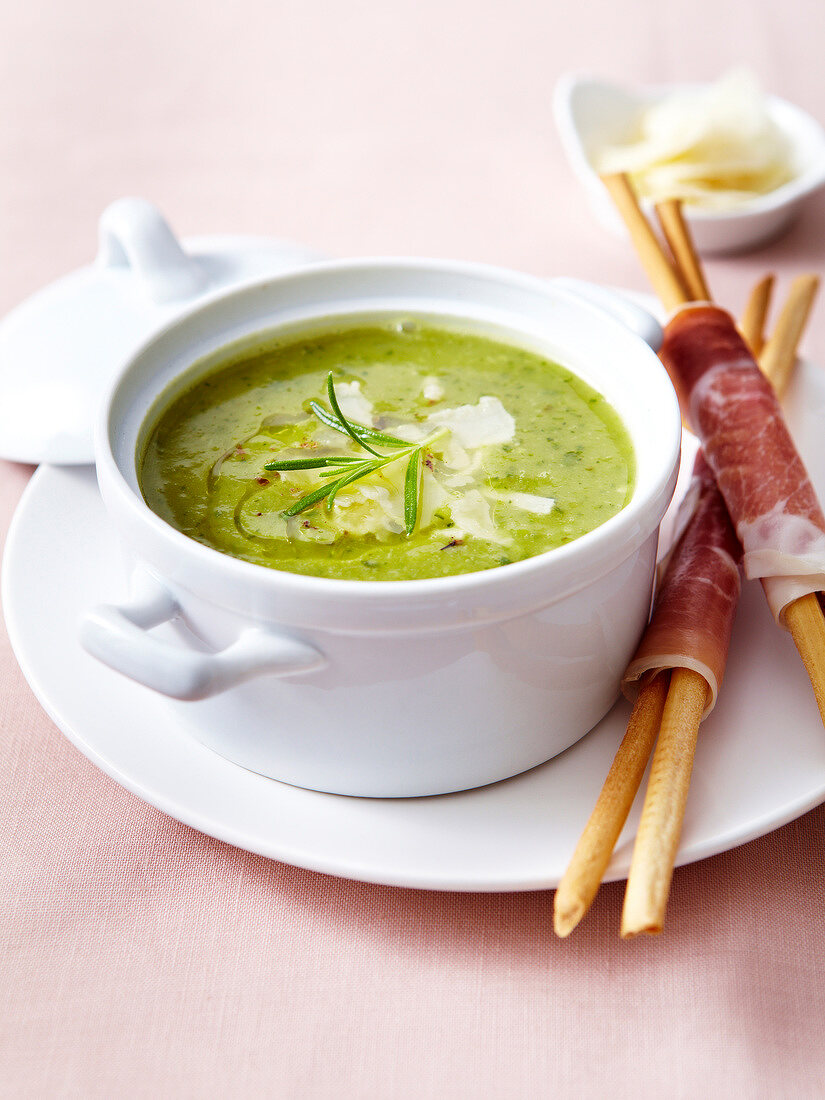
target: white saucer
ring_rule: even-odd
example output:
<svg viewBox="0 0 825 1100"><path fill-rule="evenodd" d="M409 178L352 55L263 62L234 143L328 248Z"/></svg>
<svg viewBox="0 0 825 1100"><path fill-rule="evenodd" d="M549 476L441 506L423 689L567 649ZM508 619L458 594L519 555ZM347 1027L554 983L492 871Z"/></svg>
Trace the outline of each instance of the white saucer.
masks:
<svg viewBox="0 0 825 1100"><path fill-rule="evenodd" d="M35 474L21 502L8 536L3 571L3 601L9 634L21 667L41 703L64 733L94 763L142 799L203 832L243 848L305 868L383 884L450 890L523 890L556 886L595 800L628 716L621 702L593 732L557 759L514 779L467 793L408 800L370 800L309 792L260 777L225 761L177 729L162 700L97 663L78 647L77 618L88 606L124 595L119 552L100 500L92 468L43 467ZM770 831L825 800L825 736L805 673L788 636L774 626L758 584L748 584L740 607L726 680L718 707L702 729L678 863L685 863L725 850ZM825 378L817 368L803 367L788 400L788 415L821 495L825 486ZM622 878L628 870L638 806L620 839L607 878Z"/></svg>

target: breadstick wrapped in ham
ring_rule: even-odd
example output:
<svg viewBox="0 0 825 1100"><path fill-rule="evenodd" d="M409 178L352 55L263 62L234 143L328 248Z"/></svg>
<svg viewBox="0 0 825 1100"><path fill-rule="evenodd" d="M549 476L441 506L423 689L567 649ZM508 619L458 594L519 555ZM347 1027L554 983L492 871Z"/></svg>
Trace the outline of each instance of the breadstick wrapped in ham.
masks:
<svg viewBox="0 0 825 1100"><path fill-rule="evenodd" d="M708 692L703 718L713 709L723 677L732 628L741 588L739 568L741 548L709 466L700 450L695 460L692 481L681 507L677 524L683 531L666 561L650 622L622 683L623 692L631 700L636 698L642 678L651 670L689 668L707 680Z"/></svg>
<svg viewBox="0 0 825 1100"><path fill-rule="evenodd" d="M728 312L705 304L681 308L668 323L660 355L680 392L680 399L699 438L742 545L745 576L762 580L771 610L780 623L786 608L801 596L825 590L825 518L808 475L792 441L773 388L760 371Z"/></svg>
<svg viewBox="0 0 825 1100"><path fill-rule="evenodd" d="M672 694L684 693L685 680L674 691L670 675L687 677L687 686L695 698L693 737L700 722L714 706L723 675L741 585L739 571L741 549L711 471L700 451L695 462L692 481L679 513L681 532L667 560L649 624L621 685L626 695L635 700L633 713L597 803L556 893L554 922L557 935L567 936L592 902L637 791ZM668 792L667 809L677 823L675 841L689 781L692 753L681 752L680 790L677 785L673 799Z"/></svg>

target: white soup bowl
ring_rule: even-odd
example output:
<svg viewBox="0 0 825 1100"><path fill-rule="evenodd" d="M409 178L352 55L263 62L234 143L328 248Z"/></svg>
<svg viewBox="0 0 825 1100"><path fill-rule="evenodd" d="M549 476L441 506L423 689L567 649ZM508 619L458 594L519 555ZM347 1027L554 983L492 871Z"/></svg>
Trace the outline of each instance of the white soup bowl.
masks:
<svg viewBox="0 0 825 1100"><path fill-rule="evenodd" d="M85 616L80 635L86 649L117 671L171 698L169 706L197 739L239 765L279 780L322 791L371 796L418 796L473 788L517 774L560 753L592 728L609 709L648 615L659 525L675 486L680 448L680 419L675 395L655 352L661 332L650 316L610 292L560 279L550 282L479 265L417 260L325 262L216 296L149 339L129 360L107 398L96 436L96 463L103 500L123 543L133 574L132 594L121 606L98 607ZM142 499L136 467L160 407L231 354L282 334L410 315L502 339L558 360L605 396L623 420L635 448L635 488L627 507L598 528L567 545L514 564L447 578L384 582L337 580L287 573L237 560L191 540L154 514Z"/></svg>

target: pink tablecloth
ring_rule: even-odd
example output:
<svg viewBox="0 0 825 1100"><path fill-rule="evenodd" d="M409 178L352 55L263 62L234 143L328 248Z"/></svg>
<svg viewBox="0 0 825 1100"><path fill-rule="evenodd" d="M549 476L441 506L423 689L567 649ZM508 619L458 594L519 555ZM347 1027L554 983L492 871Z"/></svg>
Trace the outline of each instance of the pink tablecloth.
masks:
<svg viewBox="0 0 825 1100"><path fill-rule="evenodd" d="M1 996L4 1096L567 1097L695 1096L812 1097L825 1095L825 885L825 812L821 808L759 841L676 872L664 938L623 943L616 936L622 886L605 886L589 918L568 942L553 939L550 893L467 895L415 892L338 880L268 861L207 838L152 809L102 775L69 745L36 704L3 637L0 643ZM82 0L70 5L0 1L0 163L0 308L9 308L38 286L92 257L98 212L120 194L141 194L159 203L180 233L243 231L295 238L335 254L404 253L449 255L645 288L629 249L596 228L562 158L551 120L551 89L560 72L577 68L631 80L706 79L741 61L754 68L766 86L825 117L820 0L773 0L575 5L416 0L213 5L152 0L138 7ZM817 198L787 236L759 254L710 263L709 277L718 298L738 310L756 274L821 269L825 250L825 196ZM4 531L31 470L0 464L0 530ZM825 308L821 305L805 341L809 356L825 364Z"/></svg>

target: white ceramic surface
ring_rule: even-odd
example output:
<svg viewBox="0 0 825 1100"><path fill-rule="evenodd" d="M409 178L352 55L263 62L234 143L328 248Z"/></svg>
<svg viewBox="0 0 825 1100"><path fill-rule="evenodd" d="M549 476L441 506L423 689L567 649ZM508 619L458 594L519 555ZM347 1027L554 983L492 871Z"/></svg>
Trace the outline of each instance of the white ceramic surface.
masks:
<svg viewBox="0 0 825 1100"><path fill-rule="evenodd" d="M77 618L90 603L117 597L123 584L120 552L90 469L43 468L35 474L9 530L3 567L3 605L12 645L30 685L57 725L92 762L141 799L213 837L294 865L364 881L445 890L526 890L557 885L621 738L629 709L620 702L588 737L554 760L516 778L470 792L419 799L363 799L316 793L269 780L231 764L197 742L181 727L164 701L100 665L80 649L76 634ZM789 638L774 626L759 587L747 584L734 633L728 672L718 707L702 727L678 860L682 864L722 851L775 828L825 799L825 738L807 681ZM825 489L825 389L821 371L809 367L789 396L789 414L820 491ZM618 844L606 878L626 876L638 814L636 805Z"/></svg>
<svg viewBox="0 0 825 1100"><path fill-rule="evenodd" d="M727 212L713 212L686 205L684 209L696 247L703 254L724 254L752 248L776 236L789 224L802 201L825 182L825 132L818 122L800 108L777 97L769 96L768 108L773 118L789 139L795 171L793 180L769 193L755 198L739 210ZM554 94L554 115L563 146L574 172L584 186L594 211L602 224L618 235L627 231L592 166L593 153L601 147L622 141L640 108L680 86L660 86L635 90L585 75L569 74L559 79Z"/></svg>
<svg viewBox="0 0 825 1100"><path fill-rule="evenodd" d="M82 464L94 462L93 427L101 399L127 356L154 332L194 304L228 287L302 266L321 258L319 253L302 245L251 236L202 236L179 242L155 206L142 199L119 199L108 207L100 218L98 258L94 264L67 275L27 299L0 321L0 457L29 463Z"/></svg>
<svg viewBox="0 0 825 1100"><path fill-rule="evenodd" d="M254 771L314 789L373 796L426 795L471 788L521 772L557 754L585 734L607 712L647 616L658 527L674 488L680 440L679 414L672 388L653 350L605 309L657 336L659 327L636 307L593 286L574 293L568 282L551 283L478 265L428 261L383 260L320 264L219 297L170 326L138 352L115 387L102 415L95 453L102 495L116 528L139 565L139 587L129 603L99 608L84 619L81 639L88 650L110 666L175 700L178 716L207 745ZM135 466L153 406L227 356L226 346L330 323L359 323L366 317L402 318L412 314L513 340L562 362L605 395L623 419L635 447L636 471L633 497L624 509L597 529L563 548L497 569L454 577L404 582L335 581L261 568L217 553L175 531L147 508L139 493ZM180 630L175 646L160 642L148 629L170 619Z"/></svg>

